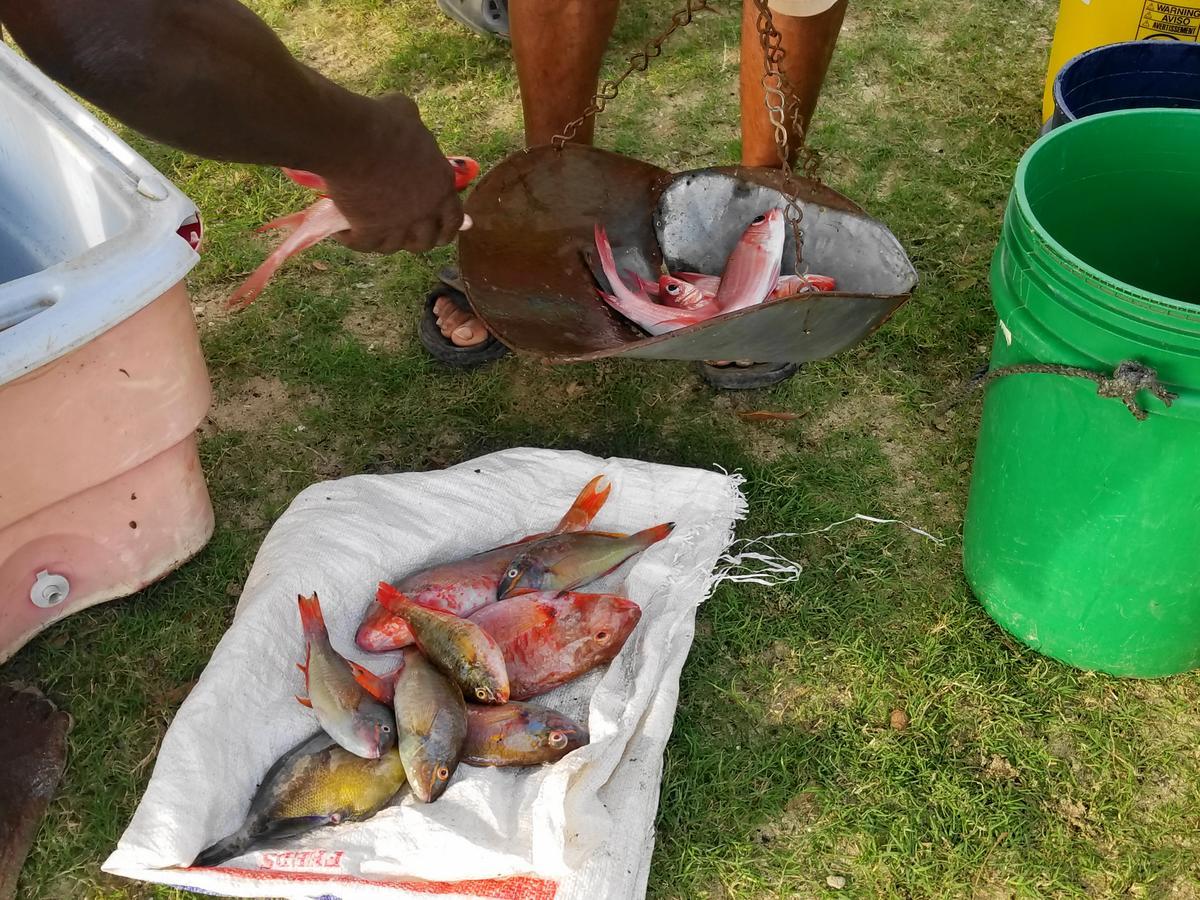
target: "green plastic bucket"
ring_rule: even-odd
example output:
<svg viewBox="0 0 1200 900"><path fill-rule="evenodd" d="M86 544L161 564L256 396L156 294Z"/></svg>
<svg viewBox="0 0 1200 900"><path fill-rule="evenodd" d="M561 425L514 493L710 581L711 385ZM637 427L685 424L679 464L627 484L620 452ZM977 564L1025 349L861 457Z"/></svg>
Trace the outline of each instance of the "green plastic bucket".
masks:
<svg viewBox="0 0 1200 900"><path fill-rule="evenodd" d="M1100 114L1072 122L1039 139L1021 159L990 275L998 320L991 358L992 371L1017 364L1055 364L1083 367L1105 377L1127 359L1153 368L1164 386L1178 395L1169 407L1145 389L1135 394L1145 420L1135 418L1120 399L1098 395L1096 382L1063 374L1010 374L988 382L964 527L964 567L969 584L992 617L1023 644L1071 665L1127 676L1150 677L1179 673L1200 665L1200 110L1143 109Z"/></svg>

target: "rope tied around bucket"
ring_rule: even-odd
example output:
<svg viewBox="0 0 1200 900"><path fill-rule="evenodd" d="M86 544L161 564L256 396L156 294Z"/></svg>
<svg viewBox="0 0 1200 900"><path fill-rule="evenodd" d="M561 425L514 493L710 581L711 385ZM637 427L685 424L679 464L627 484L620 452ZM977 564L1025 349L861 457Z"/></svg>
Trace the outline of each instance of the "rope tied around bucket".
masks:
<svg viewBox="0 0 1200 900"><path fill-rule="evenodd" d="M939 406L935 415L939 417L979 388L984 387L997 379L1014 375L1033 374L1049 374L1085 378L1097 384L1097 396L1120 400L1138 421L1145 421L1149 414L1136 400L1137 393L1145 389L1169 408L1178 395L1166 390L1159 381L1155 369L1133 360L1126 360L1119 363L1109 376L1081 367L1053 364L1017 364L987 371L986 367L972 377L956 395Z"/></svg>

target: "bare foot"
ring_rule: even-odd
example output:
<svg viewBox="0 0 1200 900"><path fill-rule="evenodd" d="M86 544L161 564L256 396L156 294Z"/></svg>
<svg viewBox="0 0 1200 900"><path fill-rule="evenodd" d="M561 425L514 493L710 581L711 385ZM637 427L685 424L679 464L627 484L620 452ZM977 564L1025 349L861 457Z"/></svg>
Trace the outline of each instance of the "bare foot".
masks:
<svg viewBox="0 0 1200 900"><path fill-rule="evenodd" d="M450 299L443 296L436 300L433 309L441 333L457 347L474 347L488 340L489 334L482 320L468 312L463 311Z"/></svg>

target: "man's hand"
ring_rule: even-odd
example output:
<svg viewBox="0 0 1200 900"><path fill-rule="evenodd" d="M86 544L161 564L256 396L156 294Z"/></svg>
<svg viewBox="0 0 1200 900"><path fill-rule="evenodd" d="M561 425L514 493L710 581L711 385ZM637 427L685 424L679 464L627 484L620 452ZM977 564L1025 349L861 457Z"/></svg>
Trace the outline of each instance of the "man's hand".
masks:
<svg viewBox="0 0 1200 900"><path fill-rule="evenodd" d="M343 165L319 174L325 178L329 195L353 227L335 237L351 249L388 254L401 250L421 252L452 241L463 223L463 208L455 189L454 173L431 133L423 126L414 102L402 95L393 93L374 102L375 120L366 124L364 145L351 147Z"/></svg>
<svg viewBox="0 0 1200 900"><path fill-rule="evenodd" d="M271 30L238 0L121 0L115 4L87 0L0 0L0 19L34 63L50 75L129 126L154 139L209 158L310 170L326 179L331 197L353 227L338 237L353 249L388 253L403 249L417 252L451 241L464 219L450 167L411 100L398 94L374 100L346 90L295 60Z"/></svg>

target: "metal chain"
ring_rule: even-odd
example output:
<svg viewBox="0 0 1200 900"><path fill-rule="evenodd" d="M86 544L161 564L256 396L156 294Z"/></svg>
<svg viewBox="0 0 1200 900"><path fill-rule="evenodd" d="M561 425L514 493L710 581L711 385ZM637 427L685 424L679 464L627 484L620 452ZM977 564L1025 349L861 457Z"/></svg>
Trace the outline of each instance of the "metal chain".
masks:
<svg viewBox="0 0 1200 900"><path fill-rule="evenodd" d="M785 217L793 231L795 272L805 275L806 265L802 262L804 235L802 226L803 209L793 196L796 187L795 176L789 157L789 125L798 138L797 150L804 176L817 182L821 157L805 143L805 128L800 113L798 95L781 67L786 55L767 0L753 0L758 12L757 29L764 56L764 73L762 77L767 113L775 132L777 149L784 178ZM604 111L608 102L618 97L620 85L633 73L646 71L651 60L662 55L662 46L676 30L691 23L700 11L716 12L707 0L686 0L686 6L674 13L666 30L640 51L630 56L627 67L617 78L605 81L583 113L552 138L551 143L560 148L577 135L578 130L587 120Z"/></svg>
<svg viewBox="0 0 1200 900"><path fill-rule="evenodd" d="M552 138L552 144L560 148L575 137L579 128L590 118L604 111L608 101L616 99L621 84L633 73L647 71L651 59L661 56L663 43L678 29L691 23L698 12L704 11L715 12L707 0L686 0L686 6L673 14L669 25L663 33L653 40L642 50L630 56L626 70L616 78L605 82L583 113L564 127L561 133Z"/></svg>
<svg viewBox="0 0 1200 900"><path fill-rule="evenodd" d="M775 140L781 168L784 174L785 217L792 229L794 240L795 272L805 275L807 266L803 261L803 209L794 197L796 182L789 151L789 126L798 139L797 151L805 177L817 181L820 156L805 144L805 125L801 117L797 92L785 73L782 64L787 52L782 48L782 36L776 28L768 0L753 0L758 13L756 26L764 59L764 71L761 79L768 116L775 133Z"/></svg>

